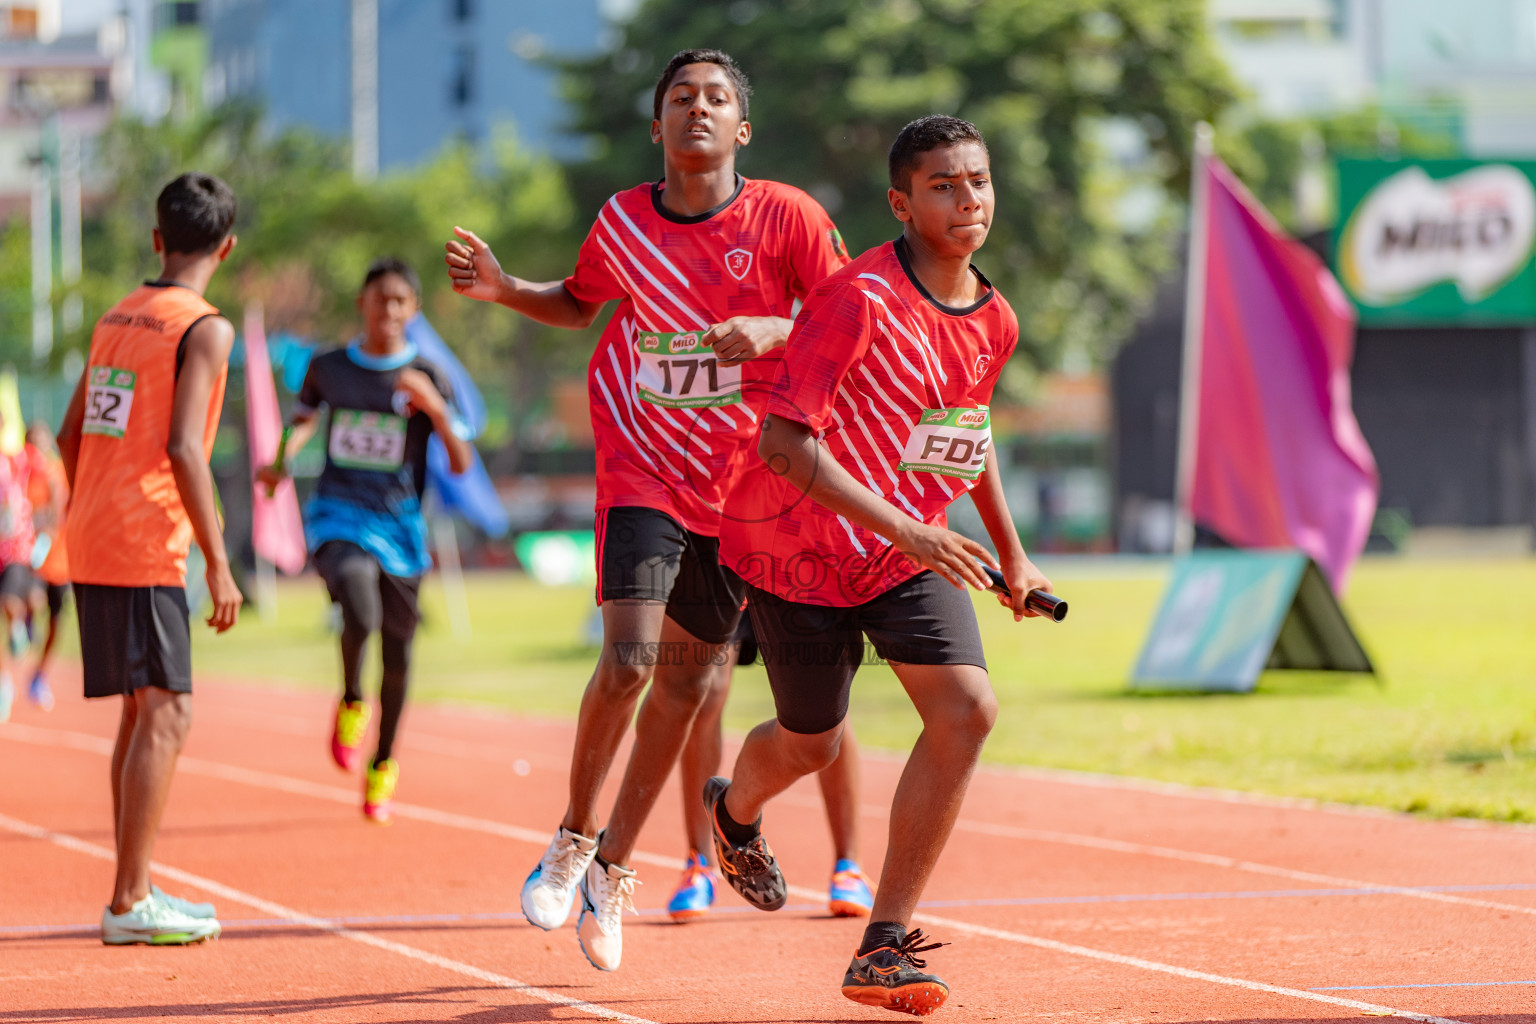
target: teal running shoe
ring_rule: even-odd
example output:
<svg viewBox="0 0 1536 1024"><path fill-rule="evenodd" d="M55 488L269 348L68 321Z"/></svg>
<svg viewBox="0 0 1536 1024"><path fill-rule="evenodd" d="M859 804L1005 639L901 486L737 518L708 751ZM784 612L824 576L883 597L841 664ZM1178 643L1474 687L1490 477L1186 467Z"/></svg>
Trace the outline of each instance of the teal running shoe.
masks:
<svg viewBox="0 0 1536 1024"><path fill-rule="evenodd" d="M857 862L847 859L841 859L836 862L829 889L829 910L836 917L866 917L870 915L873 904L873 891Z"/></svg>
<svg viewBox="0 0 1536 1024"><path fill-rule="evenodd" d="M673 921L681 923L697 919L707 914L715 899L715 876L707 861L696 851L690 851L682 876L667 906L667 912Z"/></svg>

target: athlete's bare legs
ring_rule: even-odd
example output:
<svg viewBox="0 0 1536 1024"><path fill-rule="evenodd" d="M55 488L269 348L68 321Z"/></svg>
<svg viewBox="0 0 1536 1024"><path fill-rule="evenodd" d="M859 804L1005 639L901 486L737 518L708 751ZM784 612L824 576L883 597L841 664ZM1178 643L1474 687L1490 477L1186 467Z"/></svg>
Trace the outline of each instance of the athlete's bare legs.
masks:
<svg viewBox="0 0 1536 1024"><path fill-rule="evenodd" d="M735 662L733 657L715 673L708 693L695 718L694 723L679 757L679 768L685 828L690 850L711 857L711 830L707 813L698 796L707 780L719 772L723 757L722 718L732 679Z"/></svg>
<svg viewBox="0 0 1536 1024"><path fill-rule="evenodd" d="M190 729L192 713L191 695L147 685L124 697L123 715L112 761L112 781L117 857L117 867L111 911L122 915L150 893L149 866L178 757Z"/></svg>
<svg viewBox="0 0 1536 1024"><path fill-rule="evenodd" d="M607 774L634 714L634 708L654 669L649 654L662 636L665 603L636 600L606 600L601 606L604 628L604 644L597 667L585 691L580 708L570 772L568 809L562 823L567 830L589 837L595 836L598 826L596 803Z"/></svg>
<svg viewBox="0 0 1536 1024"><path fill-rule="evenodd" d="M668 617L663 622L661 650L667 654L656 669L653 685L640 710L634 744L621 789L598 851L603 860L612 864L627 864L642 826L649 815L695 723L699 710L710 696L728 653L728 644L710 644L698 639ZM718 760L718 717L715 755Z"/></svg>

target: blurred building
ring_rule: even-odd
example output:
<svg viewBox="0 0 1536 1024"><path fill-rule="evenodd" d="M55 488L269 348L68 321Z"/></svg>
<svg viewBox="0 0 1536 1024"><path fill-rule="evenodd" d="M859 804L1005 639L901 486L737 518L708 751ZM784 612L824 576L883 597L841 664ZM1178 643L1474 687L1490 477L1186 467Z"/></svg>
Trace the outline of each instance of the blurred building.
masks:
<svg viewBox="0 0 1536 1024"><path fill-rule="evenodd" d="M448 141L459 137L477 145L488 143L499 126L512 125L523 144L554 152L568 151L576 144L562 133L569 119L553 70L540 62L547 57L588 54L599 48L606 22L597 0L542 4L494 0L365 0L377 10L378 165L382 168L414 164L432 156ZM263 104L274 127L303 125L332 137L348 137L352 130L352 29L354 0L202 0L209 50L203 97L209 105L240 97Z"/></svg>
<svg viewBox="0 0 1536 1024"><path fill-rule="evenodd" d="M1210 0L1211 30L1236 76L1249 88L1258 107L1270 116L1291 117L1349 110L1373 103L1402 119L1459 139L1465 151L1472 156L1512 156L1536 153L1536 4L1522 0Z"/></svg>

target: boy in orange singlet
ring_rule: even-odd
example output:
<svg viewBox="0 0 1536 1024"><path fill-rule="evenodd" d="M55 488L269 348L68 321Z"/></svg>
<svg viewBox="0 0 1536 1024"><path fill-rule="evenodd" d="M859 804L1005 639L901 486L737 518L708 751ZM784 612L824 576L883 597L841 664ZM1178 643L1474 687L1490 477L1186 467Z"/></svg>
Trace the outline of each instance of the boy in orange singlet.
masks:
<svg viewBox="0 0 1536 1024"><path fill-rule="evenodd" d="M207 561L206 578L214 609L208 624L220 633L233 626L243 599L230 573L208 461L218 426L234 330L203 297L207 284L234 247L235 196L224 181L190 172L167 184L158 197L153 243L162 265L161 275L126 296L96 323L87 364L66 413L58 441L73 494L66 528L80 627L85 697L122 696L124 706L111 768L117 862L114 892L101 920L105 944L184 944L218 936L220 928L212 907L169 896L150 884L149 866L171 780L191 722L190 624L185 592L186 556L194 536Z"/></svg>
<svg viewBox="0 0 1536 1024"><path fill-rule="evenodd" d="M37 538L33 550L34 573L32 606L29 612L32 623L45 606L49 612L48 625L33 670L28 696L33 704L46 711L53 708L54 697L47 679L48 665L57 642L60 622L69 591L67 548L63 533L64 515L68 500L67 480L54 437L48 425L38 420L27 429L26 444L35 454L36 468L29 483L29 495Z"/></svg>

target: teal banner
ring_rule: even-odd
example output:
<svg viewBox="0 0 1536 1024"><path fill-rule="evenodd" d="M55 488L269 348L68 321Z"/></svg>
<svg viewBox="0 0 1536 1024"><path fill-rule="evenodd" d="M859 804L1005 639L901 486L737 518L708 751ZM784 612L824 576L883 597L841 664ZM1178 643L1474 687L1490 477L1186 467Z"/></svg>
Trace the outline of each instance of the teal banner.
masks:
<svg viewBox="0 0 1536 1024"><path fill-rule="evenodd" d="M1251 692L1263 670L1287 668L1371 673L1373 669L1320 571L1304 552L1280 550L1201 550L1177 561L1162 602L1133 673L1132 689Z"/></svg>

